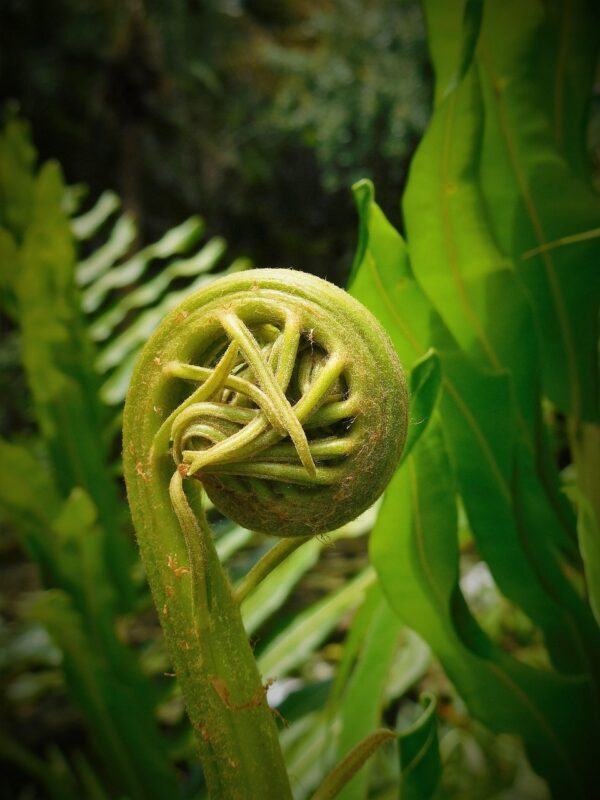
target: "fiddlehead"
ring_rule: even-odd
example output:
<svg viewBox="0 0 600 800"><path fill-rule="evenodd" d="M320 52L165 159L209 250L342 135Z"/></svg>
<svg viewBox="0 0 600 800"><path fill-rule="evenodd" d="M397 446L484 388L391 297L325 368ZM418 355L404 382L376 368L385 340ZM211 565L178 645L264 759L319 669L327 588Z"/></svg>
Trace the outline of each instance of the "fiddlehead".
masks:
<svg viewBox="0 0 600 800"><path fill-rule="evenodd" d="M190 335L183 352L158 354L166 388L155 401L170 412L156 436L155 449L166 454L170 440L175 463L183 464L186 476L199 478L215 505L224 513L246 527L282 536L314 534L331 530L356 517L380 495L398 461L406 433L406 396L401 369L389 342L375 319L346 293L317 278L289 271L269 270L234 277L203 293L203 303L176 325L188 328ZM173 411L164 393L176 395L187 389L188 395Z"/></svg>
<svg viewBox="0 0 600 800"><path fill-rule="evenodd" d="M220 567L196 489L203 486L217 508L245 527L283 536L302 537L332 530L357 516L379 496L397 465L406 436L407 402L404 378L392 345L374 317L343 291L315 277L288 270L255 270L225 278L193 295L167 317L145 347L136 368L127 399L124 422L124 465L130 504L144 562L193 725L199 733L198 740L211 793L219 797L290 796L273 722L241 621L239 603ZM232 762L240 771L231 775Z"/></svg>

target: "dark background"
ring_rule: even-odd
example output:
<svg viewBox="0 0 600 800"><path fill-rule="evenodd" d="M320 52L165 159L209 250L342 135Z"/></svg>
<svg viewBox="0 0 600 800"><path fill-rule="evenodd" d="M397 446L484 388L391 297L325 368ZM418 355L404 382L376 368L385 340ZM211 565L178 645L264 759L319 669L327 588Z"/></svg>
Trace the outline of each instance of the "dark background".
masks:
<svg viewBox="0 0 600 800"><path fill-rule="evenodd" d="M70 183L87 183L90 203L107 187L120 193L125 209L137 215L143 245L195 212L206 218L209 233L226 236L231 254L249 256L257 266L293 266L345 283L356 238L356 222L350 190L352 182L365 176L375 180L379 200L395 224L399 224L399 201L409 160L429 116L431 79L421 7L413 0L174 0L48 0L42 3L4 0L0 9L1 50L0 94L31 122L34 140L42 159L58 158Z"/></svg>

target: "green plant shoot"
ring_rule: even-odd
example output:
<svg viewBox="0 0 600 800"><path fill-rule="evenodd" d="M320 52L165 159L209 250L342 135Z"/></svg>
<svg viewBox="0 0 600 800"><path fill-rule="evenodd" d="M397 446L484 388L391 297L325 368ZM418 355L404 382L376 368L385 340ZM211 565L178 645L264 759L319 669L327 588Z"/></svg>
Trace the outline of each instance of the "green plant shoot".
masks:
<svg viewBox="0 0 600 800"><path fill-rule="evenodd" d="M130 505L146 570L199 747L209 791L214 798L291 797L290 786L280 750L276 725L240 615L240 594L235 594L220 564L202 506L202 487L219 510L244 526L284 537L264 568L255 569L244 586L244 597L278 561L309 536L332 530L359 515L381 495L399 460L407 434L407 394L403 373L390 340L370 312L343 291L318 278L290 270L255 270L225 278L193 295L168 315L141 353L127 397L124 422L124 465Z"/></svg>

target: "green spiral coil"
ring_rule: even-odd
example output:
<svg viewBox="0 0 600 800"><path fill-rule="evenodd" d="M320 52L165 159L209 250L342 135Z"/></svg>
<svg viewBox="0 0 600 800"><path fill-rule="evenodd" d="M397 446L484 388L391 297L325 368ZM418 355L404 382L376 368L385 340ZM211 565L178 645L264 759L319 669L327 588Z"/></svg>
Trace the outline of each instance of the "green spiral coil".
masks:
<svg viewBox="0 0 600 800"><path fill-rule="evenodd" d="M199 479L217 509L244 527L280 536L303 536L331 531L354 518L375 501L385 487L400 458L407 430L407 393L402 369L387 335L370 312L343 291L324 280L296 271L269 268L230 276L193 295L169 315L145 347L140 369L152 362L149 381L151 416L164 415L154 435L153 459L173 458L183 477Z"/></svg>

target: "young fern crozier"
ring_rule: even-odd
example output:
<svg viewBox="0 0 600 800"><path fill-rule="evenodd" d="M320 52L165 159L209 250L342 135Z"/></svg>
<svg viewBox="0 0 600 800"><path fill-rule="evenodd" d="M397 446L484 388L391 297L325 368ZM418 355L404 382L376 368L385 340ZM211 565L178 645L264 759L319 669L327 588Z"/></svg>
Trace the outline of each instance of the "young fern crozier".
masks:
<svg viewBox="0 0 600 800"><path fill-rule="evenodd" d="M124 422L124 467L130 505L144 563L192 724L195 728L209 790L215 798L290 797L290 791L273 719L239 613L241 594L234 592L220 565L201 505L201 487L220 511L245 527L287 538L277 545L261 575L307 537L337 528L360 514L380 496L398 463L406 436L407 398L403 372L388 337L373 316L349 295L327 282L299 271L251 270L219 280L190 297L164 320L140 355L127 398Z"/></svg>

